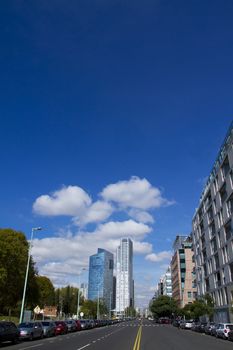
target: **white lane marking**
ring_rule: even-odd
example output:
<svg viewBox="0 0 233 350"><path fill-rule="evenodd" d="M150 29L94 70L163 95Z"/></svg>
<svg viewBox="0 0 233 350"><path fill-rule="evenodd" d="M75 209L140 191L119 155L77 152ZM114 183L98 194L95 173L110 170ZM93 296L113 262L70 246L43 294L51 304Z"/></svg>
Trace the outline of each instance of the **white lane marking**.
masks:
<svg viewBox="0 0 233 350"><path fill-rule="evenodd" d="M91 345L89 344L91 343L87 344L86 345L82 347L77 349L77 350L81 350Z"/></svg>
<svg viewBox="0 0 233 350"><path fill-rule="evenodd" d="M30 346L23 348L19 348L19 350L24 350L37 347L43 345L43 343L41 343L39 344Z"/></svg>

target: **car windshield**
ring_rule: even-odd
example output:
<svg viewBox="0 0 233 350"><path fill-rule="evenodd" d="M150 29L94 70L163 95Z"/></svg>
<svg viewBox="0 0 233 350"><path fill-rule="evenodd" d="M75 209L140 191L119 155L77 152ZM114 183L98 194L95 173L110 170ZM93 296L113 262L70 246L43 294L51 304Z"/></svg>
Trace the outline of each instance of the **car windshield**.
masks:
<svg viewBox="0 0 233 350"><path fill-rule="evenodd" d="M226 325L226 328L232 330L233 330L233 325Z"/></svg>
<svg viewBox="0 0 233 350"><path fill-rule="evenodd" d="M50 322L42 322L42 325L45 326L49 326L50 324Z"/></svg>
<svg viewBox="0 0 233 350"><path fill-rule="evenodd" d="M33 327L33 323L22 323L18 325L20 326L19 327L25 328L29 328Z"/></svg>

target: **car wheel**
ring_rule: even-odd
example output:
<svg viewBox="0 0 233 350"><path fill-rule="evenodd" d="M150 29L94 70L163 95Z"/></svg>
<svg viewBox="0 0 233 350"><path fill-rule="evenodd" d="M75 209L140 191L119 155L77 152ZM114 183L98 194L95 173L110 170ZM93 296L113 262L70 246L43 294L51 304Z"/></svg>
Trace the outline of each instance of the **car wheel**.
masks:
<svg viewBox="0 0 233 350"><path fill-rule="evenodd" d="M31 333L29 339L31 341L34 339L33 334L34 333Z"/></svg>
<svg viewBox="0 0 233 350"><path fill-rule="evenodd" d="M44 337L44 335L42 331L40 338L41 339L45 338Z"/></svg>

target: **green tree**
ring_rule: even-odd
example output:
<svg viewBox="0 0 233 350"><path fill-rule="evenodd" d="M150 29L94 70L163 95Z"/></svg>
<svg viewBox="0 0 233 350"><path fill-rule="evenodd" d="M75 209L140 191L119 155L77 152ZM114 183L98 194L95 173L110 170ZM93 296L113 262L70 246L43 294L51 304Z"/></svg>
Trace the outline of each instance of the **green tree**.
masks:
<svg viewBox="0 0 233 350"><path fill-rule="evenodd" d="M44 276L37 276L36 278L36 282L39 289L39 306L43 309L45 305L49 306L53 306L55 303L55 290L53 285L51 281L48 277Z"/></svg>
<svg viewBox="0 0 233 350"><path fill-rule="evenodd" d="M5 229L0 229L0 301L0 313L8 313L9 309L15 309L21 304L23 289L29 246L25 236L22 232L7 228ZM31 258L28 279L28 286L26 296L26 302L28 306L38 299L38 290L36 286L35 278L36 272L33 260Z"/></svg>
<svg viewBox="0 0 233 350"><path fill-rule="evenodd" d="M212 299L210 295L208 294L206 294L203 298L196 300L193 303L185 305L183 309L182 310L183 315L187 318L191 319L195 319L197 320L200 318L199 317L207 315L211 319L213 315L214 311L214 304Z"/></svg>
<svg viewBox="0 0 233 350"><path fill-rule="evenodd" d="M55 292L55 304L57 307L58 313L62 312L66 314L67 315L72 315L77 313L77 308L78 292L78 288L68 286L65 287L56 289ZM82 305L83 299L82 295L80 298L80 305Z"/></svg>
<svg viewBox="0 0 233 350"><path fill-rule="evenodd" d="M127 307L125 310L125 316L128 317L136 317L137 312L136 312L135 308L131 307Z"/></svg>
<svg viewBox="0 0 233 350"><path fill-rule="evenodd" d="M153 301L150 307L150 310L155 318L158 317L172 317L172 315L177 313L177 309L178 310L176 301L174 299L167 296L159 296L158 298Z"/></svg>

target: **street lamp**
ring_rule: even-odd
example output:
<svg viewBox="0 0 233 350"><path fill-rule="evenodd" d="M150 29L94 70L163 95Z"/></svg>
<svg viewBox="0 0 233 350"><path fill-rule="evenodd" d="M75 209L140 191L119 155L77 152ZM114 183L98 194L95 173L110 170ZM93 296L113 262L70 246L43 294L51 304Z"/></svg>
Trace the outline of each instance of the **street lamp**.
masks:
<svg viewBox="0 0 233 350"><path fill-rule="evenodd" d="M79 319L79 315L80 303L80 277L82 273L82 271L87 270L84 268L82 268L80 274L78 276L78 292L77 307L77 319Z"/></svg>
<svg viewBox="0 0 233 350"><path fill-rule="evenodd" d="M29 247L28 254L28 258L27 262L25 278L24 285L23 295L21 307L20 318L19 322L20 324L23 320L24 309L25 299L26 292L27 286L28 275L30 262L31 253L33 237L34 231L38 231L43 229L40 227L35 227L37 228L32 228L31 233L31 237Z"/></svg>

